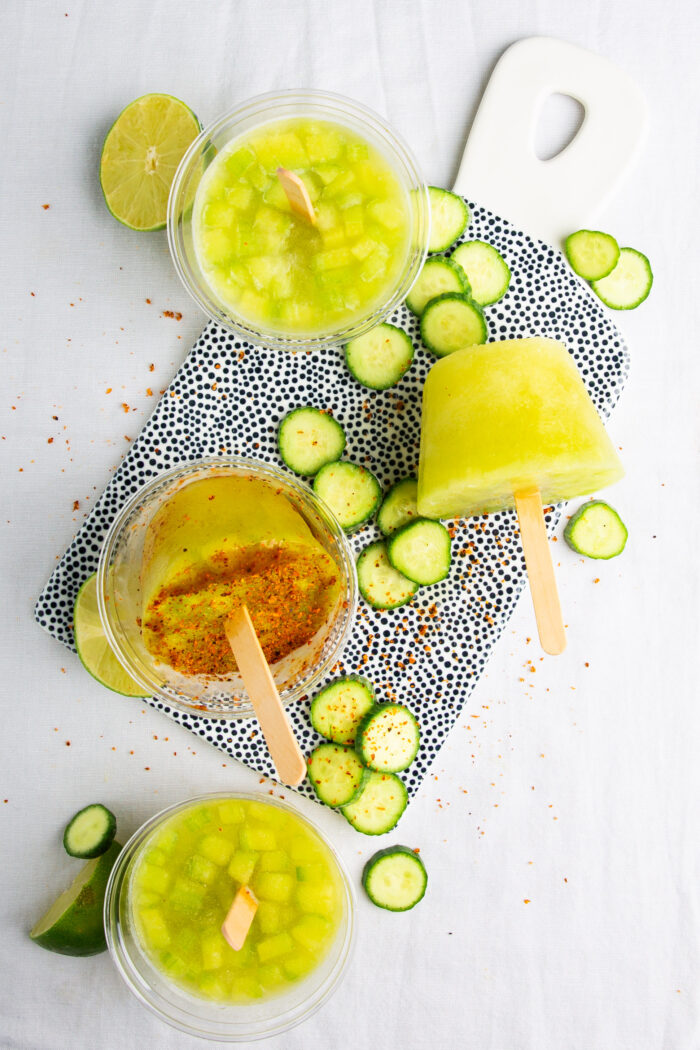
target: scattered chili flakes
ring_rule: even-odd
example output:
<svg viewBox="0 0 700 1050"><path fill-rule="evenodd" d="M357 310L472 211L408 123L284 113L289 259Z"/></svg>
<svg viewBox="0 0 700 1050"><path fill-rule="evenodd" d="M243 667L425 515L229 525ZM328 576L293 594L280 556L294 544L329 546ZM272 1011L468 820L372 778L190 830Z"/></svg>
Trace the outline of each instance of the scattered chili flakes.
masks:
<svg viewBox="0 0 700 1050"><path fill-rule="evenodd" d="M127 413L130 411L130 407L127 403L123 402L122 402L121 406L124 412Z"/></svg>
<svg viewBox="0 0 700 1050"><path fill-rule="evenodd" d="M163 316L178 321L182 320L182 313L178 311L164 310L162 312Z"/></svg>
<svg viewBox="0 0 700 1050"><path fill-rule="evenodd" d="M149 372L153 372L155 368L155 367L154 363L150 363L149 366Z"/></svg>
<svg viewBox="0 0 700 1050"><path fill-rule="evenodd" d="M523 901L524 904L528 904L531 903L531 900L527 898L524 898Z"/></svg>
<svg viewBox="0 0 700 1050"><path fill-rule="evenodd" d="M113 388L111 387L110 387L106 389L105 394L107 394L107 395L111 393Z"/></svg>
<svg viewBox="0 0 700 1050"><path fill-rule="evenodd" d="M146 303L150 305L152 301L151 300L150 298L146 298L145 301Z"/></svg>
<svg viewBox="0 0 700 1050"><path fill-rule="evenodd" d="M73 503L73 510L76 511L80 509L80 504L79 500L75 500Z"/></svg>
<svg viewBox="0 0 700 1050"><path fill-rule="evenodd" d="M67 747L71 746L71 741L66 739L65 744Z"/></svg>
<svg viewBox="0 0 700 1050"><path fill-rule="evenodd" d="M49 437L47 440L48 445L49 444L53 443L54 439L53 437Z"/></svg>
<svg viewBox="0 0 700 1050"><path fill-rule="evenodd" d="M43 210L47 210L50 208L50 204L48 203L46 203L41 206Z"/></svg>

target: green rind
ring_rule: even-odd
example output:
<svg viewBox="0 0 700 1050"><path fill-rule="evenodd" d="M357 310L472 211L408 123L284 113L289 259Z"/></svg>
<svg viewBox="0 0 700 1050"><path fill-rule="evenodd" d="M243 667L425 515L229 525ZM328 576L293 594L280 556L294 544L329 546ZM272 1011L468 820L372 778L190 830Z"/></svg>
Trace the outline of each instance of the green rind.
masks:
<svg viewBox="0 0 700 1050"><path fill-rule="evenodd" d="M398 845L377 851L365 864L362 875L362 885L369 898L375 906L396 913L412 910L423 898L427 889L428 879L427 871L422 860L414 851L403 845ZM415 863L422 873L422 891L403 907L395 907L378 899L376 892L371 889L372 875L375 868L379 863L396 855L407 856Z"/></svg>
<svg viewBox="0 0 700 1050"><path fill-rule="evenodd" d="M394 512L393 508L399 497L400 490L409 483L417 488L417 477L411 476L399 480L389 489L384 498L377 514L377 525L384 536L388 537L401 526L418 517L417 505L414 498L415 514L411 514L408 518L394 525L390 524Z"/></svg>
<svg viewBox="0 0 700 1050"><path fill-rule="evenodd" d="M605 232L585 229L581 229L569 235L564 242L564 249L567 260L576 274L589 282L601 279L610 274L617 264L620 254L620 248L615 238ZM612 262L601 270L594 271L590 269L586 270L582 264L577 245L582 239L586 240L590 238L598 238L604 240L607 246L612 249Z"/></svg>
<svg viewBox="0 0 700 1050"><path fill-rule="evenodd" d="M66 826L63 837L63 844L68 855L82 859L92 859L105 853L112 843L116 834L117 823L115 815L101 803L94 803L83 808L75 814ZM89 812L98 809L104 817L104 829L93 845L86 848L77 846L70 839L80 834L81 817Z"/></svg>
<svg viewBox="0 0 700 1050"><path fill-rule="evenodd" d="M628 536L628 530L617 512L604 501L596 500L583 504L571 517L564 531L564 538L571 549L582 556L597 560L608 560L621 554L625 547ZM582 547L577 541L576 534L580 529L576 528L593 508L604 508L611 520L615 522L622 534L622 542L610 549L610 553L600 554L595 553L589 548Z"/></svg>
<svg viewBox="0 0 700 1050"><path fill-rule="evenodd" d="M152 695L148 692L126 692L119 690L108 684L96 674L91 669L89 665L84 658L81 651L80 637L79 633L75 628L76 621L75 610L84 590L97 574L93 573L84 581L79 590L74 604L73 625L73 636L77 654L83 667L93 679L103 687L118 695L130 698L146 698Z"/></svg>
<svg viewBox="0 0 700 1050"><path fill-rule="evenodd" d="M325 728L319 716L320 712L328 702L329 694L344 683L348 683L357 686L364 696L369 705L367 711L375 704L375 694L373 685L366 679L357 675L351 675L336 680L330 683L318 692L311 702L309 712L310 722L315 731L331 742L347 746L354 746L357 728L365 714L354 720L349 719L351 736L347 733L332 735Z"/></svg>
<svg viewBox="0 0 700 1050"><path fill-rule="evenodd" d="M320 801L332 808L338 808L349 804L359 796L367 780L369 773L368 769L361 766L361 761L354 748L335 743L324 743L315 748L307 761L307 774L309 782ZM322 769L317 768L318 763L327 755L330 762L333 758L337 758L340 765L340 755L352 756L353 764L357 759L356 771L358 775L354 785L350 785L347 797L342 797L336 801L332 801L327 790L323 785L321 777Z"/></svg>
<svg viewBox="0 0 700 1050"><path fill-rule="evenodd" d="M404 771L414 761L420 746L420 729L416 718L408 708L400 703L377 703L361 721L357 731L355 742L355 750L362 761L367 768L380 773L398 773ZM402 713L399 717L409 720L415 735L415 746L410 756L403 764L395 765L377 765L376 747L370 755L367 745L367 739L373 722L385 714L389 708Z"/></svg>
<svg viewBox="0 0 700 1050"><path fill-rule="evenodd" d="M634 309L638 306L649 296L653 283L653 274L649 260L647 256L635 249L623 246L620 250L620 258L614 270L604 278L591 282L591 287L600 300L611 309L620 310L629 310ZM636 298L625 303L621 303L619 299L611 298L609 290L610 285L605 285L605 281L612 282L617 268L625 253L634 255L642 260L642 266L646 273L646 283Z"/></svg>
<svg viewBox="0 0 700 1050"><path fill-rule="evenodd" d="M407 523L392 533L386 542L387 556L391 564L397 571L420 586L428 586L439 582L448 576L451 565L451 540L448 530L441 522L423 517L418 517ZM440 536L446 557L446 562L439 572L428 575L418 573L416 567L412 567L404 558L403 562L399 552L403 540L413 531L419 528L423 531L427 526L431 527L431 531Z"/></svg>
<svg viewBox="0 0 700 1050"><path fill-rule="evenodd" d="M369 775L361 793L353 802L341 808L340 812L357 831L363 834L373 836L389 833L396 826L407 806L408 797L406 788L402 781L393 773L381 773L374 771L369 771ZM384 817L384 822L379 827L375 821L371 827L370 822L361 812L362 796L373 786L378 786L378 778L384 782L388 791L390 785L396 793L397 799L389 799L393 804L389 818ZM382 809L385 815L387 810L386 804Z"/></svg>
<svg viewBox="0 0 700 1050"><path fill-rule="evenodd" d="M167 220L149 227L137 227L127 222L115 213L110 206L104 189L102 177L102 158L105 146L110 134L124 113L131 107L143 99L156 94L165 98L169 98L183 106L191 115L198 129L202 130L201 122L193 110L180 99L167 93L155 92L148 92L138 97L125 106L113 122L104 138L100 158L99 177L100 187L106 207L112 217L122 225L137 232L156 232L164 229L167 224Z"/></svg>
<svg viewBox="0 0 700 1050"><path fill-rule="evenodd" d="M427 269L437 266L446 266L455 276L459 286L454 289L445 289L445 291L455 291L459 293L471 295L471 288L467 276L463 268L454 258L435 254L427 259L419 275L405 300L407 308L416 316L420 317L424 309L435 296L429 297L420 309L416 302L416 293L420 290L422 277Z"/></svg>
<svg viewBox="0 0 700 1050"><path fill-rule="evenodd" d="M410 367L413 361L415 351L412 341L406 332L396 326L383 321L367 333L349 341L344 347L344 354L346 365L350 373L357 382L369 389L376 390L385 390L396 385ZM391 368L387 370L386 379L379 381L369 379L363 363L363 355L367 353L363 340L378 329L388 330L394 340L400 340L404 352L403 356L397 354Z"/></svg>
<svg viewBox="0 0 700 1050"><path fill-rule="evenodd" d="M407 593L395 601L384 603L376 601L369 593L366 582L365 562L370 559L379 548L383 548L386 557L386 545L381 541L376 541L362 551L357 560L358 587L362 596L369 605L376 609L387 610L399 607L411 601L418 589L418 585L405 577L401 577L405 581ZM387 564L391 567L387 557ZM403 576L399 572L396 576Z"/></svg>
<svg viewBox="0 0 700 1050"><path fill-rule="evenodd" d="M281 420L278 430L278 449L281 457L286 466L295 473L301 476L314 476L325 464L338 461L345 450L346 440L345 432L340 424L331 416L312 406L304 405L292 410ZM299 466L299 460L294 466L295 458L293 452L290 459L289 451L284 449L285 435L294 418L303 413L313 413L317 415L329 432L333 429L337 439L336 451L319 460L314 469L308 470ZM293 444L295 439L290 437L288 442Z"/></svg>
<svg viewBox="0 0 700 1050"><path fill-rule="evenodd" d="M429 254L439 253L448 249L465 231L470 221L470 215L469 208L461 197L454 193L443 188L434 186L428 186L428 191L431 208L431 229L428 250ZM454 202L455 210L460 210L461 216L459 220L454 223L450 229L442 231L440 236L436 224L433 220L434 214L433 206L435 199L444 196L449 198Z"/></svg>
<svg viewBox="0 0 700 1050"><path fill-rule="evenodd" d="M78 957L84 957L102 953L107 947L104 929L102 904L109 876L122 847L114 840L106 852L87 864L94 864L89 885L84 886L76 901L72 914L63 913L48 929L42 929L43 917L37 923L28 936L44 949L60 954ZM74 881L74 885L84 873L83 868Z"/></svg>
<svg viewBox="0 0 700 1050"><path fill-rule="evenodd" d="M422 341L426 348L437 357L444 357L456 351L470 345L476 345L485 343L488 336L488 327L481 306L467 295L458 293L446 293L437 297L427 304L420 318L420 332ZM462 302L471 309L471 313L476 316L479 322L479 338L470 340L457 347L445 349L437 345L435 339L431 337L427 331L431 315L435 309L440 307L440 304L449 301Z"/></svg>
<svg viewBox="0 0 700 1050"><path fill-rule="evenodd" d="M314 478L313 485L314 492L328 505L343 528L347 532L352 532L371 519L377 511L382 499L382 488L376 476L366 467L346 461L336 461L326 464L318 471ZM365 510L349 518L325 496L322 491L324 479L324 472L339 468L345 472L361 472L363 478L368 480L374 491L374 495Z"/></svg>

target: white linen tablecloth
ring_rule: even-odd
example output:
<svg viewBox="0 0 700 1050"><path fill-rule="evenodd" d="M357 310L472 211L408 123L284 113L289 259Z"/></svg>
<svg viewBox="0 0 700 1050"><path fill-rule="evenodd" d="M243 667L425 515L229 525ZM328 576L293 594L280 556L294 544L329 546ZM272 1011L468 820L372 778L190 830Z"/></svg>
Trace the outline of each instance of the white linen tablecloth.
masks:
<svg viewBox="0 0 700 1050"><path fill-rule="evenodd" d="M0 328L2 671L0 1047L21 1050L196 1046L146 1013L126 990L106 954L84 961L51 955L28 941L27 930L76 870L61 848L60 830L75 809L100 798L118 814L122 838L164 805L205 790L255 789L259 778L141 704L106 692L32 620L32 606L48 574L204 323L172 272L164 234L138 235L116 224L103 205L96 173L102 139L120 108L143 92L162 90L184 98L206 122L236 101L275 88L308 86L344 92L379 110L412 143L430 183L450 185L481 92L497 57L508 44L529 34L561 37L604 54L632 74L648 96L652 113L651 138L639 165L600 223L650 256L657 277L650 299L636 312L616 318L629 339L633 371L610 426L628 474L610 495L631 530L624 557L602 564L578 559L559 539L555 560L570 644L562 657L543 659L525 597L464 714L392 840L420 847L431 877L427 897L413 913L397 916L374 909L358 890L358 943L345 980L331 1002L303 1026L269 1042L277 1050L360 1047L498 1050L696 1050L700 1045L700 924L698 630L698 348L697 238L699 17L693 0L665 6L630 0L585 4L568 0L324 0L63 1L5 0L0 11L2 321ZM340 817L301 799L299 806L327 829L358 885L363 862L381 844L355 834Z"/></svg>

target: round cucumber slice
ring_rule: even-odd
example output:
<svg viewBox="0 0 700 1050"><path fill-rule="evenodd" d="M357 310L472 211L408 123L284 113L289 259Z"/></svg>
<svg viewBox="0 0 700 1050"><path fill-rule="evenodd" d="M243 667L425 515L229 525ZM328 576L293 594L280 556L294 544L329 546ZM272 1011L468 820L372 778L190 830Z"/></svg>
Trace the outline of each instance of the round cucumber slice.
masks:
<svg viewBox="0 0 700 1050"><path fill-rule="evenodd" d="M415 717L405 706L395 703L382 703L376 705L365 717L358 729L355 744L356 751L367 768L382 772L398 773L406 769L411 763L418 752L420 741L419 727Z"/></svg>
<svg viewBox="0 0 700 1050"><path fill-rule="evenodd" d="M357 831L367 835L377 835L386 833L396 826L407 805L407 791L405 785L395 774L370 771L359 795L349 804L341 808L341 812Z"/></svg>
<svg viewBox="0 0 700 1050"><path fill-rule="evenodd" d="M443 357L455 351L469 346L486 342L488 331L482 308L468 296L460 293L445 293L430 301L423 310L420 321L421 338L426 348L438 357Z"/></svg>
<svg viewBox="0 0 700 1050"><path fill-rule="evenodd" d="M291 470L300 475L313 477L325 464L339 460L346 445L346 435L340 424L328 413L311 406L303 406L291 411L280 423L278 434L278 446L282 459Z"/></svg>
<svg viewBox="0 0 700 1050"><path fill-rule="evenodd" d="M314 491L331 509L341 525L347 531L352 531L366 522L374 515L381 501L382 491L379 482L372 472L363 466L345 461L339 461L324 465L314 478L313 487Z"/></svg>
<svg viewBox="0 0 700 1050"><path fill-rule="evenodd" d="M446 578L449 573L451 562L451 536L442 522L420 517L406 523L387 539L387 553L389 561L396 570L419 585L424 586L436 583Z"/></svg>
<svg viewBox="0 0 700 1050"><path fill-rule="evenodd" d="M345 358L348 369L356 380L370 389L382 390L395 386L413 362L414 350L413 344L406 332L396 326L383 322L363 335L351 340L345 347Z"/></svg>
<svg viewBox="0 0 700 1050"><path fill-rule="evenodd" d="M73 615L73 624L74 638L78 655L84 667L96 680L109 689L122 695L132 697L145 697L151 695L131 677L118 660L107 641L101 624L97 603L97 581L96 574L92 574L83 584L76 598Z"/></svg>
<svg viewBox="0 0 700 1050"><path fill-rule="evenodd" d="M418 585L395 569L389 561L385 543L379 541L371 544L362 551L357 561L358 586L363 597L374 609L394 609L409 602L418 590Z"/></svg>
<svg viewBox="0 0 700 1050"><path fill-rule="evenodd" d="M592 501L579 508L569 521L564 531L564 537L568 545L576 552L592 559L609 559L622 553L627 542L628 532L618 513L604 501Z"/></svg>
<svg viewBox="0 0 700 1050"><path fill-rule="evenodd" d="M454 258L448 258L444 256L435 256L427 259L406 300L406 305L410 311L419 317L428 302L440 295L448 292L469 293L471 289L466 275L463 268Z"/></svg>
<svg viewBox="0 0 700 1050"><path fill-rule="evenodd" d="M321 690L311 702L309 715L312 726L320 735L333 742L349 746L354 744L358 726L374 705L375 699L374 688L367 680L359 676L348 676L332 682Z"/></svg>
<svg viewBox="0 0 700 1050"><path fill-rule="evenodd" d="M115 837L117 824L115 815L101 803L95 803L83 808L75 814L66 827L63 838L64 849L71 856L83 859L89 859L100 856L108 849Z"/></svg>
<svg viewBox="0 0 700 1050"><path fill-rule="evenodd" d="M417 487L418 483L416 477L407 477L395 483L385 496L377 516L377 525L385 537L389 536L399 528L418 516L417 501Z"/></svg>
<svg viewBox="0 0 700 1050"><path fill-rule="evenodd" d="M601 279L611 273L618 261L620 254L620 248L615 238L605 232L582 229L571 234L566 238L564 247L566 256L575 273L588 281Z"/></svg>
<svg viewBox="0 0 700 1050"><path fill-rule="evenodd" d="M179 163L189 146L200 132L200 124L194 113L181 101L169 95L155 93L142 96L128 105L116 119L105 139L100 162L100 182L108 209L119 222L133 230L150 231L162 229L166 223L169 191Z"/></svg>
<svg viewBox="0 0 700 1050"><path fill-rule="evenodd" d="M457 247L452 257L464 270L471 289L471 298L481 306L491 305L503 297L509 286L511 275L510 269L501 255L493 246L483 241L476 240L464 242Z"/></svg>
<svg viewBox="0 0 700 1050"><path fill-rule="evenodd" d="M353 748L333 743L320 744L308 758L308 778L319 799L326 804L334 808L349 804L358 796L368 775L368 771L364 767L360 758Z"/></svg>
<svg viewBox="0 0 700 1050"><path fill-rule="evenodd" d="M431 215L431 228L428 249L429 253L433 253L445 251L462 235L468 224L470 217L469 209L461 197L450 191L430 185L428 189Z"/></svg>
<svg viewBox="0 0 700 1050"><path fill-rule="evenodd" d="M609 307L616 310L630 310L636 307L647 298L653 283L653 275L648 258L643 253L628 247L622 247L616 266L608 276L592 282L591 286L598 297Z"/></svg>
<svg viewBox="0 0 700 1050"><path fill-rule="evenodd" d="M416 852L404 846L398 845L377 852L367 862L363 870L362 884L370 900L378 907L395 912L407 911L413 908L424 896L427 888L428 877L424 864Z"/></svg>

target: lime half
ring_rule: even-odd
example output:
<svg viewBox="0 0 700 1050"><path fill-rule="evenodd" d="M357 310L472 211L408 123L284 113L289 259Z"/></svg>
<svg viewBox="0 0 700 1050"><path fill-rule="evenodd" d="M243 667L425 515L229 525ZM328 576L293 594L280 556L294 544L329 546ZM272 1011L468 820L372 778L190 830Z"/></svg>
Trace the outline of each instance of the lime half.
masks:
<svg viewBox="0 0 700 1050"><path fill-rule="evenodd" d="M149 94L136 99L123 110L107 134L103 148L100 165L100 181L107 206L116 219L131 229L147 231L162 229L166 223L168 196L176 170L186 150L199 133L200 125L194 113L180 100L166 94Z"/></svg>
<svg viewBox="0 0 700 1050"><path fill-rule="evenodd" d="M121 849L120 843L114 842L104 854L87 862L67 890L63 892L30 932L31 939L47 950L70 956L87 956L96 954L107 949L103 921L103 908L106 888L110 873Z"/></svg>
<svg viewBox="0 0 700 1050"><path fill-rule="evenodd" d="M114 654L103 631L98 611L96 574L92 574L83 584L76 599L73 616L74 637L78 654L82 663L89 673L103 685L120 694L132 697L144 697L150 695L124 669Z"/></svg>

